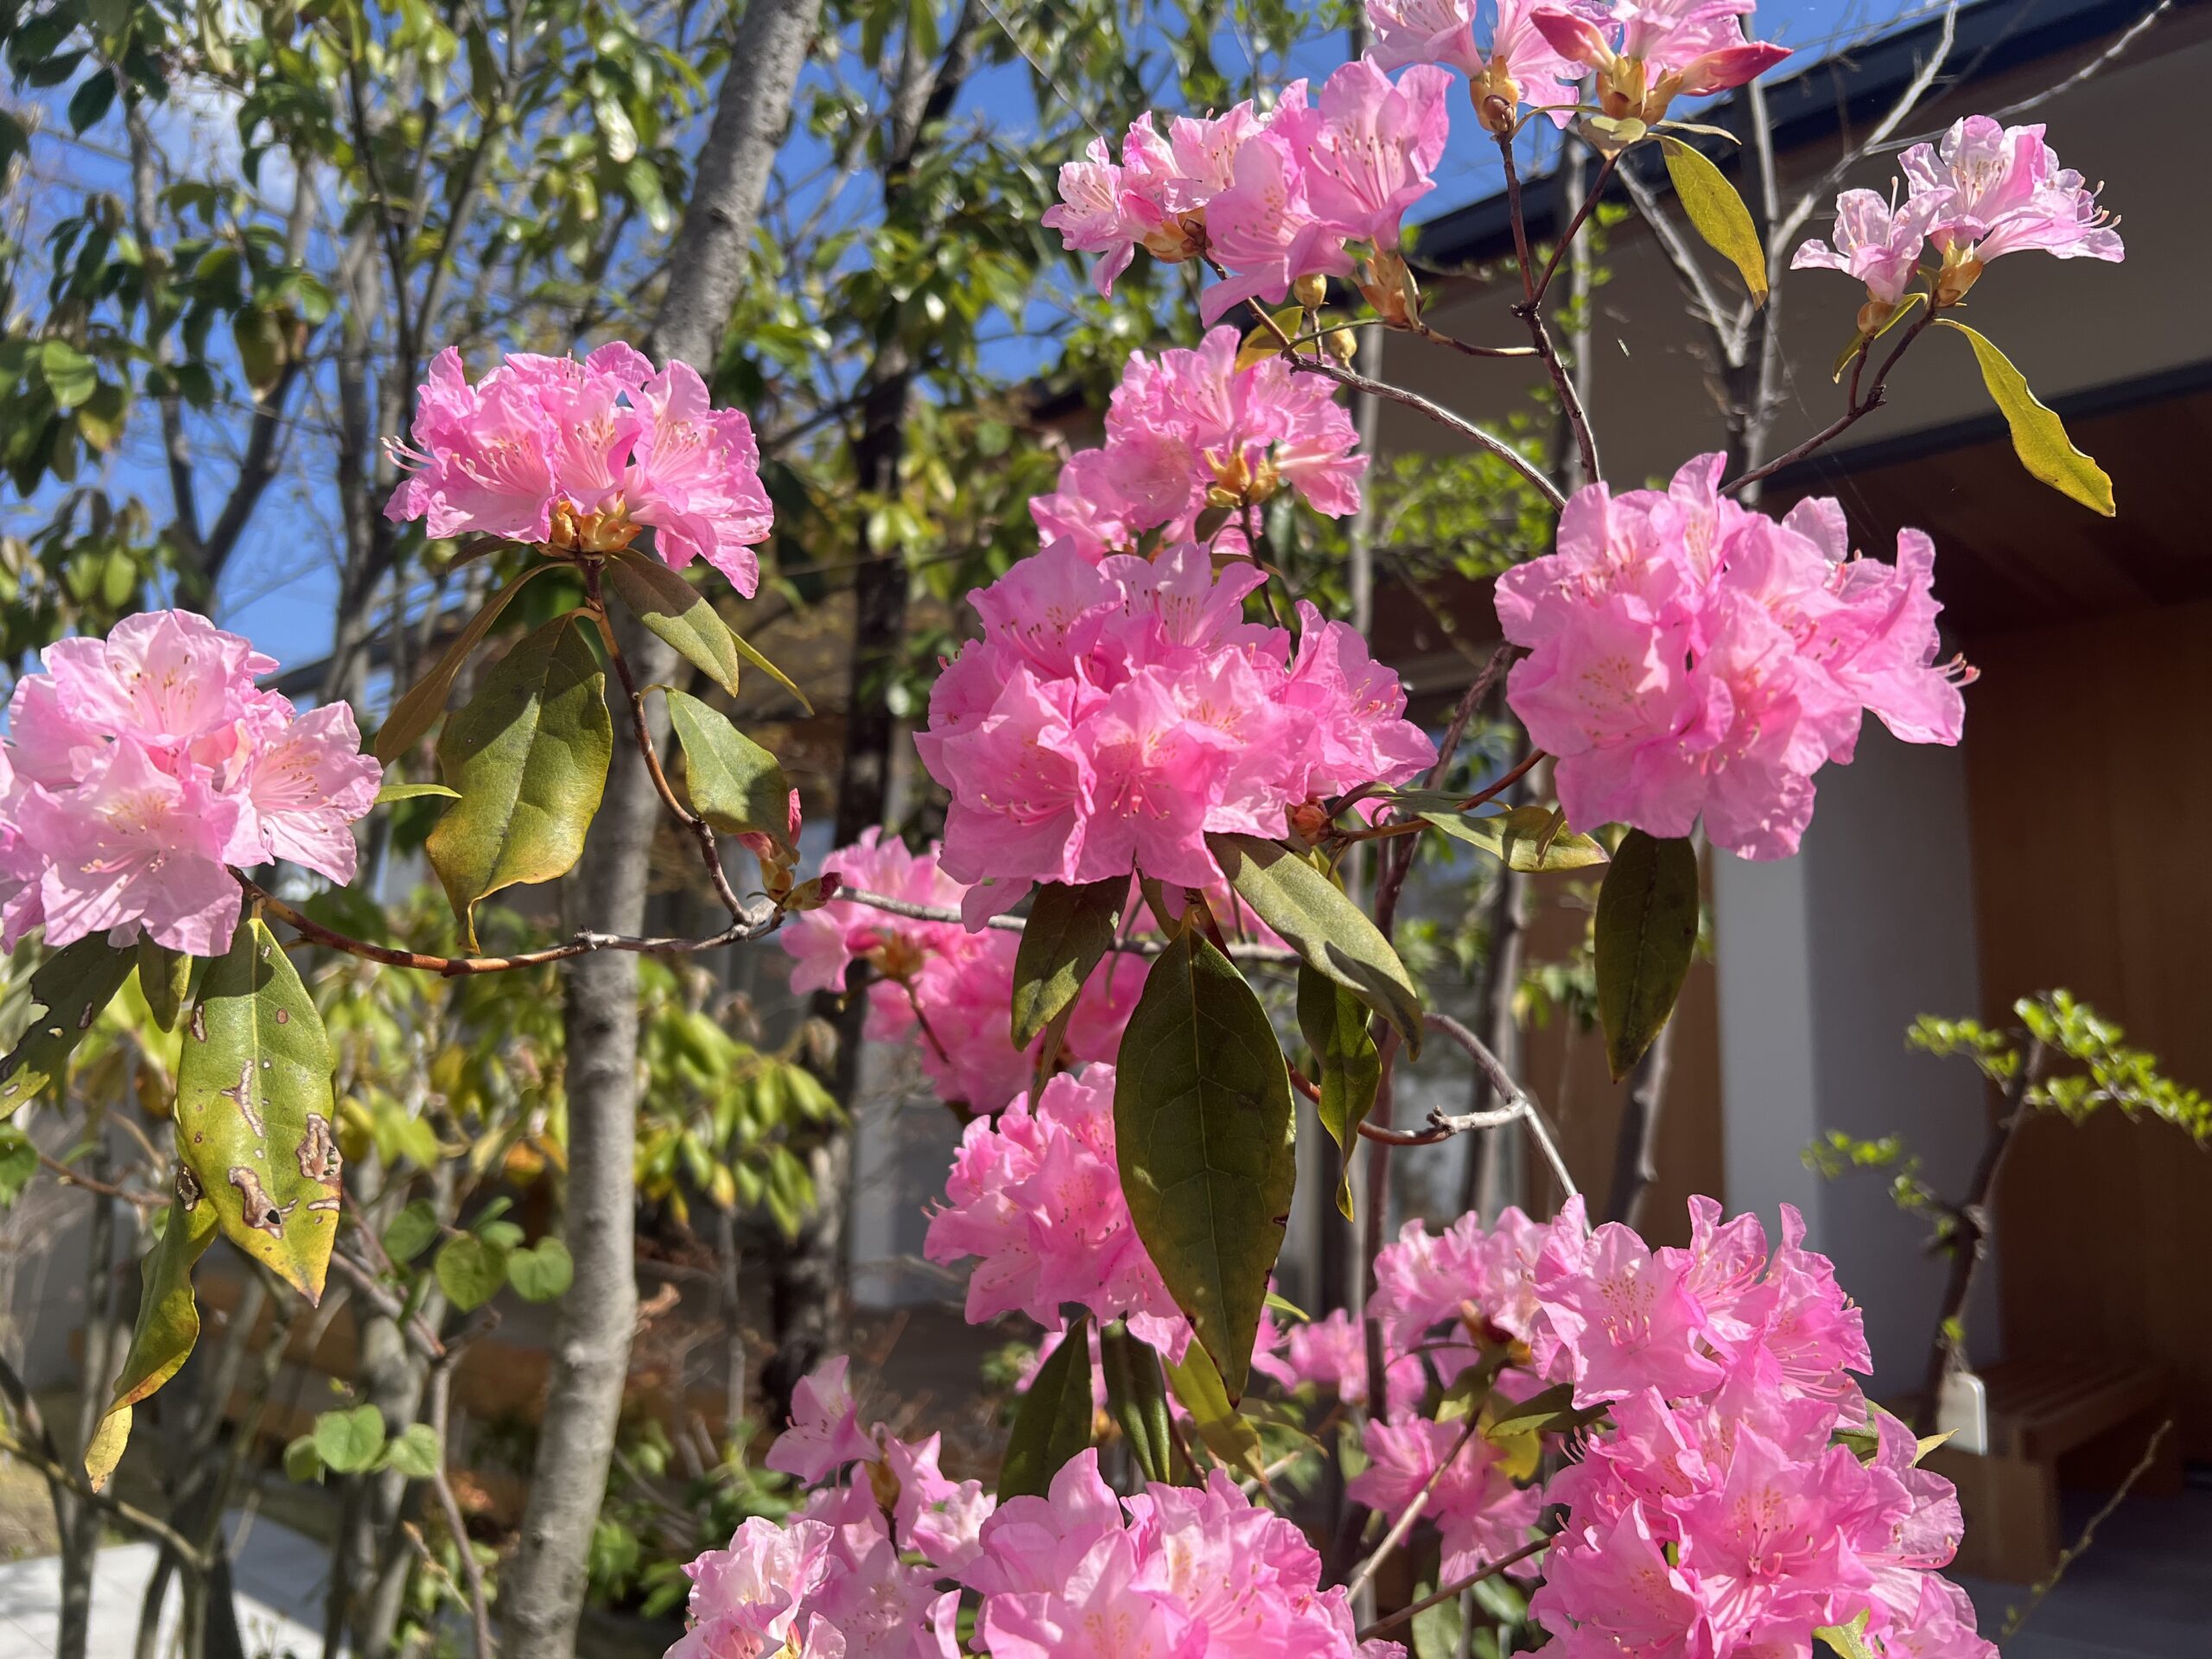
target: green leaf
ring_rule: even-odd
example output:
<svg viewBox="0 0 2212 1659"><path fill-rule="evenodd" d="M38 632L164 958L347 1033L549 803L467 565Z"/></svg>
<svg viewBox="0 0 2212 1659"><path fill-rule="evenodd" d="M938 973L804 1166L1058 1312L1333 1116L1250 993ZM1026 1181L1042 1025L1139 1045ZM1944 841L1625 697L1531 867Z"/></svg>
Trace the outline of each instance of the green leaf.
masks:
<svg viewBox="0 0 2212 1659"><path fill-rule="evenodd" d="M606 575L620 598L649 629L730 695L739 692L741 660L734 635L701 591L654 556L626 550L612 556L605 565Z"/></svg>
<svg viewBox="0 0 2212 1659"><path fill-rule="evenodd" d="M1816 1627L1812 1635L1844 1659L1878 1659L1874 1650L1864 1637L1870 1615L1864 1608L1848 1624Z"/></svg>
<svg viewBox="0 0 2212 1659"><path fill-rule="evenodd" d="M319 1483L325 1471L321 1459L315 1450L312 1433L297 1437L287 1445L283 1454L283 1467L287 1478L297 1484Z"/></svg>
<svg viewBox="0 0 2212 1659"><path fill-rule="evenodd" d="M493 595L453 640L434 667L394 703L377 734L372 752L380 762L390 766L418 742L442 713L454 680L467 658L480 644L502 612L526 583L555 566L539 562L530 565Z"/></svg>
<svg viewBox="0 0 2212 1659"><path fill-rule="evenodd" d="M143 1294L130 1344L110 1405L86 1450L86 1471L95 1490L105 1485L126 1444L135 1405L161 1389L181 1368L195 1345L200 1324L191 1281L192 1270L217 1234L214 1207L201 1201L187 1206L181 1196L172 1201L160 1237L141 1262Z"/></svg>
<svg viewBox="0 0 2212 1659"><path fill-rule="evenodd" d="M435 1268L435 1279L453 1306L464 1313L470 1312L491 1300L506 1282L508 1250L473 1233L461 1233L449 1239L438 1254Z"/></svg>
<svg viewBox="0 0 2212 1659"><path fill-rule="evenodd" d="M1239 898L1297 951L1306 964L1352 991L1397 1029L1410 1056L1419 1053L1423 1027L1420 999L1397 953L1370 919L1332 881L1300 855L1274 842L1244 835L1214 834L1205 840Z"/></svg>
<svg viewBox="0 0 2212 1659"><path fill-rule="evenodd" d="M1300 1032L1319 1064L1319 1118L1340 1150L1340 1170L1336 1203L1347 1220L1354 1215L1348 1172L1359 1128L1375 1104L1381 1073L1378 1052L1370 1034L1365 1006L1357 996L1310 967L1301 964L1298 980L1297 1009Z"/></svg>
<svg viewBox="0 0 2212 1659"><path fill-rule="evenodd" d="M223 1233L232 1243L294 1285L313 1304L321 1294L340 1206L340 1160L334 1132L334 1054L315 1003L269 928L254 918L241 924L226 954L210 963L188 1025L178 1071L175 1129L180 1156L213 1207Z"/></svg>
<svg viewBox="0 0 2212 1659"><path fill-rule="evenodd" d="M0 1122L0 1207L11 1206L18 1200L40 1168L38 1147L22 1130L10 1123Z"/></svg>
<svg viewBox="0 0 2212 1659"><path fill-rule="evenodd" d="M1025 1051L1046 1027L1075 1004L1084 982L1112 945L1129 886L1125 876L1081 885L1046 883L1038 888L1016 952L1012 1002L1012 1041L1016 1051Z"/></svg>
<svg viewBox="0 0 2212 1659"><path fill-rule="evenodd" d="M557 1236L548 1236L534 1248L512 1251L506 1263L506 1278L524 1301L537 1303L551 1301L566 1294L574 1281L573 1257L564 1242Z"/></svg>
<svg viewBox="0 0 2212 1659"><path fill-rule="evenodd" d="M694 810L717 832L728 835L764 835L791 856L797 856L790 838L791 785L775 756L742 734L728 718L696 698L671 689L665 693L671 723L685 755L685 780Z"/></svg>
<svg viewBox="0 0 2212 1659"><path fill-rule="evenodd" d="M91 359L65 340L50 337L40 342L37 347L40 371L56 403L65 409L75 408L91 397L99 385L96 367Z"/></svg>
<svg viewBox="0 0 2212 1659"><path fill-rule="evenodd" d="M1060 1344L1041 1365L1020 1405L999 1476L997 1494L1001 1502L1017 1496L1045 1496L1055 1472L1090 1445L1092 1393L1088 1316L1079 1315L1071 1324Z"/></svg>
<svg viewBox="0 0 2212 1659"><path fill-rule="evenodd" d="M1118 1320L1102 1330L1101 1355L1109 1410L1121 1428L1141 1473L1148 1483L1190 1483L1195 1477L1176 1449L1164 1375L1158 1354Z"/></svg>
<svg viewBox="0 0 2212 1659"><path fill-rule="evenodd" d="M278 383L289 354L283 327L275 314L257 306L239 309L232 319L233 340L249 388L256 400L263 399Z"/></svg>
<svg viewBox="0 0 2212 1659"><path fill-rule="evenodd" d="M1459 1597L1452 1596L1414 1615L1410 1621L1410 1634L1414 1659L1457 1659L1465 1625ZM1425 1584L1416 1586L1418 1600L1431 1593L1435 1586Z"/></svg>
<svg viewBox="0 0 2212 1659"><path fill-rule="evenodd" d="M415 1259L438 1237L442 1230L435 1206L429 1198L418 1198L409 1203L387 1225L381 1240L384 1249L393 1263L403 1266Z"/></svg>
<svg viewBox="0 0 2212 1659"><path fill-rule="evenodd" d="M326 1412L316 1416L312 1432L312 1445L323 1465L339 1474L353 1474L365 1471L374 1464L385 1442L386 1424L380 1408L372 1402L353 1408Z"/></svg>
<svg viewBox="0 0 2212 1659"><path fill-rule="evenodd" d="M602 794L612 752L612 722L604 698L604 673L570 613L555 619L520 641L489 671L473 699L448 720L439 740L438 756L446 781L462 796L432 830L424 848L474 950L474 909L484 897L509 887L553 880L574 867Z"/></svg>
<svg viewBox="0 0 2212 1659"><path fill-rule="evenodd" d="M385 1465L410 1479L428 1480L435 1478L442 1462L442 1452L435 1430L428 1423L418 1422L409 1425L401 1434L390 1440L384 1449Z"/></svg>
<svg viewBox="0 0 2212 1659"><path fill-rule="evenodd" d="M1211 1357L1200 1344L1190 1344L1182 1363L1165 1363L1168 1382L1188 1412L1202 1444L1226 1466L1257 1478L1265 1467L1256 1427L1237 1411Z"/></svg>
<svg viewBox="0 0 2212 1659"><path fill-rule="evenodd" d="M1419 816L1440 830L1501 861L1509 869L1528 873L1547 873L1582 869L1607 862L1604 846L1591 837L1565 830L1561 816L1537 804L1523 804L1497 814L1478 817L1448 810L1421 810Z"/></svg>
<svg viewBox="0 0 2212 1659"><path fill-rule="evenodd" d="M72 131L81 134L102 120L112 106L117 93L117 83L112 74L103 69L95 72L79 85L69 100L67 111Z"/></svg>
<svg viewBox="0 0 2212 1659"><path fill-rule="evenodd" d="M1573 1386L1569 1382L1554 1385L1517 1402L1501 1404L1484 1429L1485 1436L1496 1443L1513 1437L1543 1433L1560 1433L1593 1421L1605 1411L1605 1404L1578 1409L1573 1404Z"/></svg>
<svg viewBox="0 0 2212 1659"><path fill-rule="evenodd" d="M459 791L442 784L428 782L399 782L385 785L375 797L375 804L380 805L423 798L460 798Z"/></svg>
<svg viewBox="0 0 2212 1659"><path fill-rule="evenodd" d="M1974 353L1986 386L2008 424L2017 455L2032 477L2108 518L2117 514L2111 479L2094 460L2074 446L2057 415L2037 399L2024 378L2000 349L1977 331L1949 317L1937 317L1936 321L1966 336Z"/></svg>
<svg viewBox="0 0 2212 1659"><path fill-rule="evenodd" d="M1302 307L1294 305L1272 312L1269 322L1262 322L1247 333L1240 345L1235 365L1239 372L1270 358L1290 354L1286 342L1299 340L1305 333L1306 316Z"/></svg>
<svg viewBox="0 0 2212 1659"><path fill-rule="evenodd" d="M730 636L741 658L747 663L768 676L785 690L799 705L802 711L810 716L814 712L809 700L792 680L778 666L734 630Z"/></svg>
<svg viewBox="0 0 2212 1659"><path fill-rule="evenodd" d="M1719 168L1694 147L1678 138L1662 133L1659 137L1670 179L1687 216L1706 242L1736 266L1756 304L1764 304L1769 294L1766 258L1752 219L1742 199Z"/></svg>
<svg viewBox="0 0 2212 1659"><path fill-rule="evenodd" d="M29 995L41 1011L0 1065L0 1119L11 1115L17 1108L66 1078L69 1058L85 1033L129 976L134 960L131 954L110 949L102 935L82 938L45 959L33 975Z"/></svg>
<svg viewBox="0 0 2212 1659"><path fill-rule="evenodd" d="M1621 842L1600 889L1594 928L1597 1001L1612 1078L1624 1079L1654 1040L1675 1006L1692 960L1698 930L1700 891L1698 857L1688 838L1660 839L1631 829Z"/></svg>
<svg viewBox="0 0 2212 1659"><path fill-rule="evenodd" d="M1233 965L1202 936L1187 931L1171 943L1152 966L1119 1049L1114 1107L1119 1171L1134 1225L1171 1294L1215 1361L1232 1402L1243 1394L1271 1270L1280 1250L1294 1183L1294 1120L1286 1065L1266 1010Z"/></svg>
<svg viewBox="0 0 2212 1659"><path fill-rule="evenodd" d="M140 989L157 1025L164 1032L175 1031L187 996L194 959L188 955L157 945L148 933L141 932L135 952Z"/></svg>

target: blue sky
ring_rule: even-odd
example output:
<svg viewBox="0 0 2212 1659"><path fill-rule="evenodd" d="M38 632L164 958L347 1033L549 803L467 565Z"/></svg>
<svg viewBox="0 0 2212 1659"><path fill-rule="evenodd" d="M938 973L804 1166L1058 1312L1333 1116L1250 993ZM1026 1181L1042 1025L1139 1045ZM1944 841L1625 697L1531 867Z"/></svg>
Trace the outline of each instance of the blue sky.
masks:
<svg viewBox="0 0 2212 1659"><path fill-rule="evenodd" d="M312 659L327 645L336 590L334 505L301 488L298 478L289 476L274 487L224 579L217 619L289 664ZM1885 22L1929 9L1929 0L1769 0L1757 13L1756 34L1796 48L1800 63L1811 62ZM1438 175L1438 188L1415 215L1428 217L1491 194L1502 183L1490 140L1470 121L1460 121ZM963 106L1001 127L1035 120L1027 70L1016 63L979 75ZM110 487L118 494L138 493L163 512L168 493L151 442L142 441L116 464ZM1049 335L1033 334L1004 339L991 352L990 367L1011 377L1048 361L1052 347ZM1344 37L1317 36L1292 53L1287 70L1319 79L1343 60ZM803 170L811 164L808 139L799 134L787 149L786 164ZM1242 51L1232 40L1224 42L1218 60L1225 68L1236 65Z"/></svg>

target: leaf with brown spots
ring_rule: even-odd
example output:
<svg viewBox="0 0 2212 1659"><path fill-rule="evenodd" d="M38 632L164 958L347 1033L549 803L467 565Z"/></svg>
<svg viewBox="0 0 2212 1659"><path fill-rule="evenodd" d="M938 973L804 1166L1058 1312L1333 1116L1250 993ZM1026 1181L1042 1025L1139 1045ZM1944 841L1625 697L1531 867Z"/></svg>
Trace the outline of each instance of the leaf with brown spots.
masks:
<svg viewBox="0 0 2212 1659"><path fill-rule="evenodd" d="M311 1301L319 1300L336 1230L337 1161L326 1143L334 1111L334 1056L313 1001L268 927L256 919L241 925L227 954L210 963L187 1029L179 1070L175 1120L180 1154L232 1243L283 1276Z"/></svg>

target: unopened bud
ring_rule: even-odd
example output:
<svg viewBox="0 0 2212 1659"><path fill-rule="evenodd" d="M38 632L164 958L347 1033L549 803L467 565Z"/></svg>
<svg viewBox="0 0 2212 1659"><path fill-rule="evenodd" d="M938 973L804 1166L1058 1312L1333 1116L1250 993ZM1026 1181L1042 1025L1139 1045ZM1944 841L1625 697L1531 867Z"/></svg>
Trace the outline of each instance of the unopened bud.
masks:
<svg viewBox="0 0 2212 1659"><path fill-rule="evenodd" d="M1318 309L1327 299L1327 285L1325 277L1318 274L1309 274L1297 278L1292 288L1292 293L1298 304L1308 311Z"/></svg>
<svg viewBox="0 0 2212 1659"><path fill-rule="evenodd" d="M1329 354L1339 362L1349 364L1357 357L1358 346L1354 331L1348 327L1338 327L1329 332L1325 338L1325 344Z"/></svg>
<svg viewBox="0 0 2212 1659"><path fill-rule="evenodd" d="M1862 340L1871 341L1894 314L1897 308L1895 303L1876 297L1871 297L1858 311L1856 321L1857 330Z"/></svg>
<svg viewBox="0 0 2212 1659"><path fill-rule="evenodd" d="M1933 294L1933 307L1941 308L1959 303L1976 283L1984 268L1982 262L1970 256L1955 264L1947 263L1937 276Z"/></svg>
<svg viewBox="0 0 2212 1659"><path fill-rule="evenodd" d="M1308 800L1289 806L1286 814L1287 827L1294 836L1308 846L1318 844L1329 830L1331 821L1325 807L1319 801Z"/></svg>

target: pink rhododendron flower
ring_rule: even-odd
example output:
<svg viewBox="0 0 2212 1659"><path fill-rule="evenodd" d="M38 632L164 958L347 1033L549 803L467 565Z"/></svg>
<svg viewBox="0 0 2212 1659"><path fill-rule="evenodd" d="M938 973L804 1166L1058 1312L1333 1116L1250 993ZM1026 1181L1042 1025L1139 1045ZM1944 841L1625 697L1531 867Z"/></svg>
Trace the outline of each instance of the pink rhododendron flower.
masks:
<svg viewBox="0 0 2212 1659"><path fill-rule="evenodd" d="M1102 1323L1125 1317L1132 1333L1179 1363L1191 1333L1135 1231L1118 1175L1113 1118L1114 1071L1099 1063L1048 1080L1033 1109L1028 1095L1017 1096L995 1119L977 1118L968 1124L948 1179L945 1203L931 1214L924 1249L927 1259L947 1265L975 1257L965 1309L970 1324L1020 1311L1050 1331L1064 1330L1063 1303L1087 1306Z"/></svg>
<svg viewBox="0 0 2212 1659"><path fill-rule="evenodd" d="M786 1529L759 1517L744 1521L727 1549L705 1553L685 1567L693 1582L687 1609L690 1628L669 1650L670 1659L755 1659L756 1656L785 1654L804 1601L818 1588L830 1569L830 1529L817 1521L799 1519ZM825 1651L810 1621L800 1640L800 1653L811 1656Z"/></svg>
<svg viewBox="0 0 2212 1659"><path fill-rule="evenodd" d="M340 703L299 716L288 699L254 684L276 662L193 613L165 610L124 618L105 639L64 639L44 652L42 670L19 680L9 709L8 747L0 753L0 941L10 949L29 928L43 924L49 947L101 932L119 947L145 934L164 947L205 957L226 950L241 912L241 889L231 872L285 858L341 883L353 877L357 851L349 827L372 807L382 770L361 753L352 710Z"/></svg>
<svg viewBox="0 0 2212 1659"><path fill-rule="evenodd" d="M1433 760L1433 745L1403 717L1404 695L1394 675L1373 664L1352 631L1303 607L1296 654L1286 631L1243 621L1241 599L1264 578L1241 561L1216 574L1204 549L1185 543L1152 560L1111 555L1094 568L1074 549L1050 546L971 599L986 620L983 638L968 643L933 689L929 724L915 739L925 766L952 795L940 868L964 883L996 882L986 901L991 911L1011 906L1032 881L1089 882L1132 872L1203 888L1220 880L1205 833L1240 830L1280 836L1288 808L1371 780L1402 782Z"/></svg>
<svg viewBox="0 0 2212 1659"><path fill-rule="evenodd" d="M391 442L392 454L411 470L385 507L392 520L422 519L433 537L482 535L546 545L563 551L609 552L626 547L645 527L655 529L657 550L676 569L704 557L749 598L758 587L758 563L752 548L769 534L772 511L759 480L757 447L744 414L713 409L703 381L692 366L675 360L658 372L634 347L614 342L583 360L512 353L473 385L455 349L440 352L419 394L410 445Z"/></svg>
<svg viewBox="0 0 2212 1659"><path fill-rule="evenodd" d="M1408 1416L1394 1421L1370 1417L1362 1429L1370 1466L1348 1484L1348 1495L1382 1514L1398 1515L1425 1490L1429 1492L1424 1513L1441 1533L1443 1554L1440 1572L1446 1581L1465 1577L1522 1548L1544 1504L1541 1491L1516 1485L1501 1466L1506 1452L1481 1434L1465 1440L1465 1424ZM1532 1576L1538 1568L1533 1560L1509 1569L1517 1576Z"/></svg>
<svg viewBox="0 0 2212 1659"><path fill-rule="evenodd" d="M1375 39L1368 56L1380 69L1395 70L1415 64L1437 64L1456 68L1466 75L1485 126L1493 132L1510 130L1522 102L1541 106L1562 127L1572 118L1582 69L1553 46L1533 20L1539 0L1497 0L1491 9L1479 6L1477 0L1368 0L1367 10ZM1495 12L1487 53L1478 43L1478 11ZM1604 8L1586 2L1571 9L1602 17Z"/></svg>
<svg viewBox="0 0 2212 1659"><path fill-rule="evenodd" d="M1581 828L1620 821L1665 837L1686 835L1701 815L1713 844L1753 859L1793 854L1814 810L1813 775L1822 764L1849 762L1863 714L1871 710L1905 741L1956 742L1964 710L1958 690L1972 675L1958 664L1938 664L1931 546L1917 531L1903 533L1895 567L1850 557L1840 507L1806 503L1779 524L1719 493L1721 457L1710 454L1686 464L1667 491L1611 493L1601 484L1578 492L1561 516L1556 552L1510 570L1497 583L1497 611L1507 639L1531 648L1509 679L1509 701L1536 743L1558 757L1556 783L1570 822Z"/></svg>
<svg viewBox="0 0 2212 1659"><path fill-rule="evenodd" d="M1004 930L970 932L960 923L916 921L853 900L837 899L791 918L778 935L795 963L791 982L795 992L846 988L851 963L861 960L869 965L868 1039L911 1046L924 1072L943 1098L982 1113L995 1112L1030 1085L1039 1063L1042 1036L1020 1052L1011 1045L1011 1003L1018 935ZM935 846L918 855L873 827L855 845L829 855L823 869L839 877L842 887L933 907L958 909L967 904L969 887L943 874ZM1112 1058L1141 987L1141 975L1116 957L1103 965L1088 979L1068 1024L1058 1058L1074 1063Z"/></svg>
<svg viewBox="0 0 2212 1659"><path fill-rule="evenodd" d="M1950 266L1982 266L2008 252L2038 248L2061 257L2089 257L2118 263L2125 257L2121 239L2079 172L2062 168L2039 124L2006 129L1993 118L1977 115L1962 118L1949 129L1938 146L1915 145L1900 157L1914 197L1938 203L1927 238Z"/></svg>
<svg viewBox="0 0 2212 1659"><path fill-rule="evenodd" d="M1058 493L1033 500L1031 512L1047 543L1065 542L1095 563L1110 551L1131 550L1144 532L1161 529L1169 541L1189 539L1206 508L1224 499L1257 505L1287 486L1319 512L1339 518L1357 511L1366 458L1354 454L1357 429L1325 382L1293 373L1279 358L1237 369L1239 338L1233 327L1211 329L1198 349L1132 353L1110 404L1103 448L1078 452L1063 467Z"/></svg>
<svg viewBox="0 0 2212 1659"><path fill-rule="evenodd" d="M849 1360L842 1355L828 1360L799 1382L793 1389L791 1421L763 1459L766 1467L791 1474L809 1484L818 1484L842 1465L874 1456L876 1442L859 1427L857 1409L848 1379Z"/></svg>
<svg viewBox="0 0 2212 1659"><path fill-rule="evenodd" d="M1290 1389L1313 1383L1351 1404L1366 1406L1370 1395L1364 1329L1339 1308L1319 1319L1297 1323L1279 1332L1264 1315L1253 1367ZM1418 1401L1427 1387L1427 1378L1419 1355L1400 1352L1390 1358L1384 1373L1389 1408Z"/></svg>
<svg viewBox="0 0 2212 1659"><path fill-rule="evenodd" d="M1839 195L1833 243L1810 238L1792 255L1792 269L1824 268L1842 271L1864 282L1873 302L1891 308L1900 302L1915 276L1929 230L1943 202L1934 194L1916 194L1900 205L1869 189L1851 189Z"/></svg>
<svg viewBox="0 0 2212 1659"><path fill-rule="evenodd" d="M1753 0L1602 0L1598 5L1578 8L1540 3L1532 13L1532 24L1562 57L1598 73L1600 103L1608 116L1657 122L1676 96L1703 96L1744 85L1789 55L1788 48L1747 40L1742 20L1754 10Z"/></svg>

